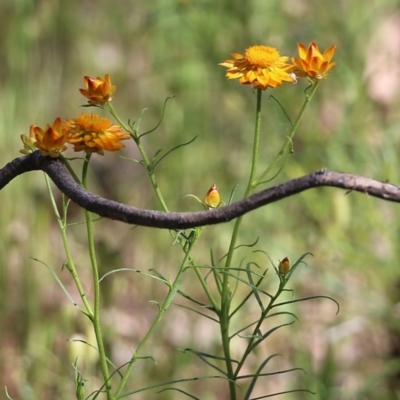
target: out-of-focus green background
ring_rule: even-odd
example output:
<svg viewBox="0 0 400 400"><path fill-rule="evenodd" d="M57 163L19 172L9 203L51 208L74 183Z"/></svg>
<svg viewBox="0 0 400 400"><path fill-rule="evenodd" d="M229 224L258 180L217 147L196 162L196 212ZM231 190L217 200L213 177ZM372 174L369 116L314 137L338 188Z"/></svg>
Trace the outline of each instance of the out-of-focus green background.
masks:
<svg viewBox="0 0 400 400"><path fill-rule="evenodd" d="M143 108L142 132L157 124L165 98L174 94L161 127L144 141L150 155L162 147L170 148L198 136L197 141L166 158L156 171L161 188L172 210L199 210L193 198L182 198L190 192L202 198L212 183L216 183L225 202L235 184L240 183L237 196L243 193L248 173L256 92L224 77L225 69L216 64L256 43L277 47L282 55L295 56L297 42L317 41L322 50L336 43L336 68L321 86L294 140L295 151L276 183L325 167L400 184L398 152L400 148L400 4L394 0L353 1L261 0L46 1L2 0L0 4L0 166L19 156L20 134L28 133L30 124L43 126L58 117L77 117L84 100L78 92L84 75L99 76L109 72L118 88L113 104L124 119L137 120ZM287 255L292 261L309 250L308 267L299 269L294 276L297 297L322 294L334 297L342 305L339 315L329 300L316 300L291 309L299 315L300 321L275 333L262 347L263 355L281 353L280 361L273 361L267 371L298 366L307 371L263 378L257 391L258 395L305 387L318 393L315 397L305 394L284 395L284 399L400 399L400 299L399 206L360 194L319 188L255 211L245 219L240 243L250 243L260 236L257 248L268 252L275 261ZM12 181L0 194L0 394L6 385L13 399L74 399L72 362L79 355L79 365L85 375L87 393L99 386L96 353L68 341L78 338L94 343L87 320L74 307L39 260L53 267L75 299L79 299L66 270L60 272L65 256L41 172L32 172ZM142 361L135 370L130 387L215 372L192 356L178 352L178 348L194 347L205 352L219 351L218 330L210 322L177 307L171 307L144 353L155 357L158 364ZM127 273L110 275L102 284L106 346L115 364L124 364L154 317L155 307L149 300L162 300L166 288L142 276ZM103 273L116 268L159 269L163 274L173 276L182 255L178 245L172 246L169 232L139 228L104 220L97 223L96 234ZM112 154L93 157L90 189L97 194L139 207L159 209L143 168ZM271 95L275 96L293 118L304 100L305 81L264 93L261 164L271 159L288 133L289 123ZM232 223L205 229L195 253L197 261L208 264L210 246L219 258L227 251ZM74 226L68 234L86 290L91 296L90 269L82 226ZM225 387L219 380L188 384L184 387L202 399L227 399ZM178 392L151 392L131 397L137 399L178 399ZM238 256L269 266L268 261L245 248ZM197 292L195 276L187 272L183 284L186 291ZM72 205L70 219L80 222L83 213ZM137 158L133 143L128 143L123 155ZM236 350L244 349L240 339Z"/></svg>

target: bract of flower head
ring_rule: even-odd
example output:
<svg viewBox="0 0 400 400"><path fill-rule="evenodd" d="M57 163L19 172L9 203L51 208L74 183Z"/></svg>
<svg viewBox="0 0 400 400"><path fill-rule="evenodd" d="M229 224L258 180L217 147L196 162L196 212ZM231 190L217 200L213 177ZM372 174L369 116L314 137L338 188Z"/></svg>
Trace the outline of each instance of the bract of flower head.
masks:
<svg viewBox="0 0 400 400"><path fill-rule="evenodd" d="M36 140L34 135L32 129L30 129L30 135L28 136L24 134L20 135L21 140L23 143L24 144L24 148L20 150L20 153L25 154L29 154L33 152L38 149L34 145L36 141Z"/></svg>
<svg viewBox="0 0 400 400"><path fill-rule="evenodd" d="M68 133L62 129L62 123L61 118L56 118L52 125L48 124L44 130L35 125L31 125L29 136L25 135L21 135L21 138L24 144L24 149L20 150L21 153L28 154L32 151L32 147L39 149L44 156L57 157L67 149L66 143L68 139Z"/></svg>
<svg viewBox="0 0 400 400"><path fill-rule="evenodd" d="M278 271L279 269L279 274L285 276L289 272L290 268L290 263L288 257L285 257L279 264Z"/></svg>
<svg viewBox="0 0 400 400"><path fill-rule="evenodd" d="M299 54L299 58L293 57L292 61L295 66L295 74L299 77L308 77L316 79L326 79L327 75L335 66L337 62L331 62L336 49L336 44L330 47L322 53L320 51L317 44L315 42L311 42L307 48L302 44L298 44L297 46Z"/></svg>
<svg viewBox="0 0 400 400"><path fill-rule="evenodd" d="M88 99L88 103L94 105L100 105L112 100L112 96L116 89L116 86L111 85L111 80L109 74L105 74L104 78L99 77L95 78L92 78L88 76L84 76L83 81L87 89L79 89L80 93Z"/></svg>
<svg viewBox="0 0 400 400"><path fill-rule="evenodd" d="M208 191L205 197L204 203L211 208L217 208L220 203L220 197L219 193L215 184L213 184Z"/></svg>
<svg viewBox="0 0 400 400"><path fill-rule="evenodd" d="M126 146L120 141L130 139L129 132L123 131L119 125L112 125L112 121L107 118L103 118L95 114L83 114L75 119L68 119L64 121L64 128L69 134L68 144L69 143L73 145L76 152L83 151L101 154L104 155L104 150L109 151L117 151Z"/></svg>
<svg viewBox="0 0 400 400"><path fill-rule="evenodd" d="M220 65L228 68L225 76L229 79L238 79L241 84L248 84L260 89L265 90L269 87L274 88L281 86L285 82L295 83L295 79L290 72L294 69L293 65L287 63L290 57L281 56L277 49L268 46L260 45L248 47L244 55L236 53L231 54L234 60L228 60L218 65Z"/></svg>

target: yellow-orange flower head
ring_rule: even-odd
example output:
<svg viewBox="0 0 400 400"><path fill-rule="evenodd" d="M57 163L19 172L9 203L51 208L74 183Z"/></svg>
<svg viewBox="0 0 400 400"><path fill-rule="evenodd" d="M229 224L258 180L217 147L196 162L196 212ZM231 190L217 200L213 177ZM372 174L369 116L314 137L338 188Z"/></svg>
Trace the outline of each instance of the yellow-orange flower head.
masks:
<svg viewBox="0 0 400 400"><path fill-rule="evenodd" d="M21 135L21 138L24 144L24 149L20 150L21 153L26 154L32 152L32 148L34 147L40 150L43 155L53 157L58 157L62 151L68 150L66 144L68 137L68 133L62 129L62 122L60 118L56 118L52 125L48 124L44 130L35 125L31 125L30 130L30 135Z"/></svg>
<svg viewBox="0 0 400 400"><path fill-rule="evenodd" d="M311 42L307 48L302 44L298 44L297 46L299 54L299 58L293 57L292 61L295 66L295 74L299 77L309 77L315 79L326 79L327 75L335 66L336 62L331 62L336 49L336 45L334 45L329 48L322 54L319 49L317 44L315 42Z"/></svg>
<svg viewBox="0 0 400 400"><path fill-rule="evenodd" d="M80 93L88 99L88 103L94 105L100 105L112 100L112 96L116 89L116 86L111 85L111 80L109 74L105 74L104 78L96 77L98 78L92 78L86 75L83 79L86 89L79 89Z"/></svg>
<svg viewBox="0 0 400 400"><path fill-rule="evenodd" d="M259 89L265 90L269 87L274 88L283 85L284 82L290 82L295 83L295 77L290 73L294 66L286 63L290 57L281 56L277 49L268 46L260 45L256 45L248 48L243 55L236 53L231 54L234 59L218 64L228 68L226 75L227 79L239 79L240 84L250 84Z"/></svg>
<svg viewBox="0 0 400 400"><path fill-rule="evenodd" d="M74 119L69 119L64 121L64 128L69 134L68 143L74 145L74 152L85 151L104 155L104 150L109 151L117 151L124 147L125 147L120 141L130 139L129 133L125 131L122 131L120 125L112 125L112 121L94 114L84 114Z"/></svg>

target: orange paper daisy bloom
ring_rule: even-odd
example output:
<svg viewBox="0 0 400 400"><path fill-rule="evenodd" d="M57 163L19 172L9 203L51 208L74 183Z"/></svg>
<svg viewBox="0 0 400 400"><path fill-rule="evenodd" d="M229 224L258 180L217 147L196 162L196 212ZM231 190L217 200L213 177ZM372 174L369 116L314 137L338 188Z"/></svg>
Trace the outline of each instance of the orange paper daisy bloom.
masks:
<svg viewBox="0 0 400 400"><path fill-rule="evenodd" d="M104 78L96 77L98 78L92 78L86 75L83 79L86 89L79 89L80 93L88 99L88 103L94 105L100 105L112 100L112 96L116 89L116 86L111 85L111 80L109 74L105 74Z"/></svg>
<svg viewBox="0 0 400 400"><path fill-rule="evenodd" d="M104 150L109 151L117 151L124 147L125 147L120 141L130 139L129 133L125 131L122 131L120 125L112 125L112 121L94 114L84 114L74 119L69 119L64 121L64 128L69 134L68 143L73 144L75 152L83 151L101 154L104 155Z"/></svg>
<svg viewBox="0 0 400 400"><path fill-rule="evenodd" d="M58 157L62 151L68 150L65 144L68 139L68 133L62 129L62 123L60 118L56 118L52 126L48 124L44 130L35 125L31 125L30 130L30 135L21 135L21 138L24 144L24 149L20 150L21 153L26 154L32 152L32 147L35 147L39 149L43 155L53 157Z"/></svg>
<svg viewBox="0 0 400 400"><path fill-rule="evenodd" d="M218 64L228 68L226 75L228 79L239 79L240 84L250 84L259 89L265 90L269 87L274 88L283 85L284 82L290 82L295 83L295 77L290 73L294 66L286 63L290 57L281 56L277 49L268 46L260 45L256 45L248 48L243 55L236 53L231 54L234 59Z"/></svg>
<svg viewBox="0 0 400 400"><path fill-rule="evenodd" d="M331 62L336 49L336 45L334 45L329 48L322 54L319 49L317 44L315 42L311 42L307 48L302 44L297 45L299 54L299 58L292 57L292 61L296 68L295 72L298 77L308 77L316 79L326 79L327 75L335 66L336 62Z"/></svg>

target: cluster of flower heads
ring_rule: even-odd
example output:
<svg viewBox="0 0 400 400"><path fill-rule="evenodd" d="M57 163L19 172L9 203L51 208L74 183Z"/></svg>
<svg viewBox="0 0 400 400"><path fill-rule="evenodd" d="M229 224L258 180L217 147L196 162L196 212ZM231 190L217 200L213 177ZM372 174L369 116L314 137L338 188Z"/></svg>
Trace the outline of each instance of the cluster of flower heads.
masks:
<svg viewBox="0 0 400 400"><path fill-rule="evenodd" d="M251 46L246 50L244 55L236 53L232 53L233 60L227 60L219 65L221 65L228 68L226 75L228 79L238 79L241 84L253 85L253 87L260 89L265 90L269 87L274 88L282 86L284 82L288 82L295 83L297 78L307 77L315 80L326 79L328 73L335 67L336 63L331 61L335 52L336 46L332 46L323 53L321 53L316 42L311 42L307 48L301 44L297 45L299 54L299 58L291 57L291 63L288 63L289 57L285 56L281 56L277 49L267 46L261 45Z"/></svg>
<svg viewBox="0 0 400 400"><path fill-rule="evenodd" d="M103 155L105 151L117 151L125 146L120 142L131 138L129 133L125 131L118 125L114 125L110 119L101 117L95 114L84 114L74 119L67 119L63 121L57 117L52 125L49 124L43 129L35 125L31 125L29 136L25 135L20 135L25 147L20 152L24 154L31 153L34 149L39 149L43 155L57 157L68 148L66 144L71 144L76 152L84 151L88 153L97 153ZM85 76L83 80L86 87L85 89L80 89L81 94L87 98L90 105L102 105L111 100L116 87L111 84L110 76L107 73L104 78L92 78Z"/></svg>
<svg viewBox="0 0 400 400"><path fill-rule="evenodd" d="M289 64L289 57L280 55L277 49L268 46L260 45L251 46L246 50L244 55L232 53L233 60L227 60L220 65L228 68L226 75L228 79L238 79L241 84L251 85L255 88L265 90L269 87L274 88L282 86L284 82L296 83L297 78L307 77L315 80L326 79L328 73L335 67L336 63L331 61L337 46L332 46L322 53L315 42L311 42L307 49L303 44L298 44L299 58L292 57ZM103 155L105 151L117 151L125 146L120 142L130 138L129 132L124 131L119 125L113 125L112 121L94 114L84 114L74 119L67 119L63 121L57 117L52 125L48 125L43 129L35 125L30 126L30 135L20 135L25 147L19 152L27 154L38 148L45 155L57 157L67 149L67 144L73 145L73 149L78 152L97 153ZM110 75L106 74L103 78L92 78L87 76L83 78L85 88L79 89L81 94L86 97L90 105L103 105L111 100L116 88L111 83Z"/></svg>

